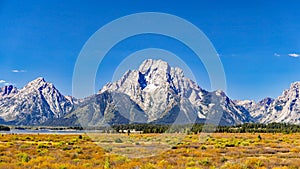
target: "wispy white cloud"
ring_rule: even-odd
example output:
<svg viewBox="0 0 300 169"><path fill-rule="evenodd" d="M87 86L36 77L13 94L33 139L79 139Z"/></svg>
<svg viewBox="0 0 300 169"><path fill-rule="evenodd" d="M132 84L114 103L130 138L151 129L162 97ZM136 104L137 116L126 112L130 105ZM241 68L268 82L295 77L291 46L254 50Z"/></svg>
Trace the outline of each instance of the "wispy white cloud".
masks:
<svg viewBox="0 0 300 169"><path fill-rule="evenodd" d="M7 86L11 85L15 86L15 84L10 82L8 82L4 80L0 80L0 86Z"/></svg>
<svg viewBox="0 0 300 169"><path fill-rule="evenodd" d="M274 56L278 57L281 56L280 54L276 53L274 53Z"/></svg>
<svg viewBox="0 0 300 169"><path fill-rule="evenodd" d="M4 86L12 85L16 85L14 83L6 82L5 81Z"/></svg>
<svg viewBox="0 0 300 169"><path fill-rule="evenodd" d="M27 71L25 70L21 70L15 69L11 71L14 73L23 73Z"/></svg>
<svg viewBox="0 0 300 169"><path fill-rule="evenodd" d="M300 57L300 54L295 53L292 53L288 54L288 56L298 58L296 57Z"/></svg>

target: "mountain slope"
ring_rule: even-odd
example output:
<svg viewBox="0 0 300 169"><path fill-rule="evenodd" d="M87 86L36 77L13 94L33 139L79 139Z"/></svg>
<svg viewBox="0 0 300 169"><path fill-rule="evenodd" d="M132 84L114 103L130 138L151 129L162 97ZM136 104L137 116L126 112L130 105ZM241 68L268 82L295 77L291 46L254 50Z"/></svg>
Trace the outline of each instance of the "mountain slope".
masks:
<svg viewBox="0 0 300 169"><path fill-rule="evenodd" d="M94 95L84 99L80 101L77 106L76 110L70 114L65 117L69 118L75 115L78 117L78 122L84 127L102 126L116 124L142 123L146 123L148 118L141 108L126 95L121 93L109 92L102 92L104 93Z"/></svg>
<svg viewBox="0 0 300 169"><path fill-rule="evenodd" d="M250 114L254 120L255 122L259 122L266 113L267 113L270 106L274 101L274 99L268 97L262 100L257 103L256 102L252 100L236 101L234 102L238 105L242 106L247 110L248 110Z"/></svg>
<svg viewBox="0 0 300 169"><path fill-rule="evenodd" d="M284 91L281 96L280 96L273 101L267 111L259 121L259 122L266 123L276 122L281 123L285 123L300 124L300 99L299 94L300 86L300 82L296 82L291 84L289 89Z"/></svg>
<svg viewBox="0 0 300 169"><path fill-rule="evenodd" d="M138 70L129 70L117 81L106 85L96 94L84 99L78 100L68 96L64 96L55 88L53 84L47 82L42 78L38 78L28 84L21 89L18 89L10 85L0 88L0 122L9 124L20 125L74 125L93 126L117 124L140 123L151 123L168 124L173 123L180 124L185 123L204 122L225 125L232 125L251 122L262 123L270 123L274 122L300 124L300 98L299 94L300 86L300 82L292 83L289 89L284 91L282 95L275 99L267 98L257 103L249 100L241 101L232 101L224 92L219 90L210 92L200 88L196 83L185 77L183 72L180 68L172 67L162 60L154 60L148 59L141 64Z"/></svg>
<svg viewBox="0 0 300 169"><path fill-rule="evenodd" d="M290 85L290 88L284 91L281 96L280 96L275 99L267 98L257 103L253 101L236 101L237 104L246 108L250 113L254 119L256 123L272 123L274 122L279 123L283 123L300 124L300 98L299 94L300 86L300 82L295 82Z"/></svg>
<svg viewBox="0 0 300 169"><path fill-rule="evenodd" d="M138 70L130 70L125 73L121 79L113 83L109 83L102 88L99 92L100 94L104 92L116 92L128 95L134 102L140 106L143 111L148 115L148 122L152 122L165 123L165 122L172 123L178 119L178 123L192 123L198 120L207 118L210 112L216 112L216 114L223 114L222 120L224 124L230 125L238 123L248 122L251 118L247 110L241 109L224 94L218 94L218 92L209 92L202 89L194 82L184 76L183 71L179 68L174 68L169 66L168 63L161 60L154 60L148 59L141 64Z"/></svg>
<svg viewBox="0 0 300 169"><path fill-rule="evenodd" d="M2 89L2 93L6 93L5 96L0 98L0 117L9 123L17 125L38 125L42 124L48 120L56 118L60 118L64 116L69 112L73 111L73 99L70 97L65 97L55 88L53 84L47 82L42 78L37 78L18 91L13 88L10 93L4 91L10 91ZM11 89L12 87L8 86L3 88Z"/></svg>

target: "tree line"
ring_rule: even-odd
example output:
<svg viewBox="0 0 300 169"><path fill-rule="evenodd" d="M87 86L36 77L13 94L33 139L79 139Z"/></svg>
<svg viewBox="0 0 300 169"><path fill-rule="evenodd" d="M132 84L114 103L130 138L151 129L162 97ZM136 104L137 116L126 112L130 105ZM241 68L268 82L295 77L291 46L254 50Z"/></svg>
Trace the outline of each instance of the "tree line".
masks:
<svg viewBox="0 0 300 169"><path fill-rule="evenodd" d="M244 123L246 124L241 124L233 126L217 126L213 125L195 124L184 124L180 125L164 124L123 124L113 125L112 128L117 132L124 130L127 130L134 129L138 131L142 131L144 133L188 133L186 134L194 133L194 134L202 132L206 132L229 133L300 133L300 125L291 124L283 123L258 124L256 124L258 123Z"/></svg>
<svg viewBox="0 0 300 169"><path fill-rule="evenodd" d="M6 126L0 125L0 131L10 131L10 127Z"/></svg>

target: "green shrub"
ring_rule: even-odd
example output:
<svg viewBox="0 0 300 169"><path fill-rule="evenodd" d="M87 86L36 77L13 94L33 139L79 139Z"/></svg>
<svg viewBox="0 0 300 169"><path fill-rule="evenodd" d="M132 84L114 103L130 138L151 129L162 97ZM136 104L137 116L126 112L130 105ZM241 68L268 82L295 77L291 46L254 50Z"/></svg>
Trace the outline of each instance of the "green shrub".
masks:
<svg viewBox="0 0 300 169"><path fill-rule="evenodd" d="M58 168L60 169L67 169L67 167L63 165Z"/></svg>
<svg viewBox="0 0 300 169"><path fill-rule="evenodd" d="M108 147L110 146L106 147L103 147L104 151L107 152L111 152L112 151L112 147Z"/></svg>
<svg viewBox="0 0 300 169"><path fill-rule="evenodd" d="M115 139L115 143L123 143L123 142L120 138L116 138L118 139Z"/></svg>
<svg viewBox="0 0 300 169"><path fill-rule="evenodd" d="M262 138L259 134L258 137L257 137L260 142L262 139Z"/></svg>
<svg viewBox="0 0 300 169"><path fill-rule="evenodd" d="M228 161L228 159L224 157L222 157L220 161L223 163Z"/></svg>
<svg viewBox="0 0 300 169"><path fill-rule="evenodd" d="M191 161L187 163L188 168L189 167L192 167L196 165L197 164L193 161Z"/></svg>
<svg viewBox="0 0 300 169"><path fill-rule="evenodd" d="M18 156L22 162L28 162L30 159L28 155L29 154L24 153L21 153L17 154L17 158Z"/></svg>
<svg viewBox="0 0 300 169"><path fill-rule="evenodd" d="M208 158L201 160L199 160L198 164L199 162L199 165L207 166L211 163L210 162Z"/></svg>
<svg viewBox="0 0 300 169"><path fill-rule="evenodd" d="M41 143L43 144L39 144L37 148L40 149L45 148L49 148L49 146L45 144Z"/></svg>
<svg viewBox="0 0 300 169"><path fill-rule="evenodd" d="M108 157L105 158L104 169L109 169L110 167L110 161Z"/></svg>

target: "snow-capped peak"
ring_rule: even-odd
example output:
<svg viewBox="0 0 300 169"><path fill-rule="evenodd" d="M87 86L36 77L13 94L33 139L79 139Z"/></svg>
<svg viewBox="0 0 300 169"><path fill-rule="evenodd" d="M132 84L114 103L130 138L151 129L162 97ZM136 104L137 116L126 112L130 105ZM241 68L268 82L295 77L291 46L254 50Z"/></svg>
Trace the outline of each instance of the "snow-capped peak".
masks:
<svg viewBox="0 0 300 169"><path fill-rule="evenodd" d="M43 77L39 77L34 80L30 82L25 86L29 87L38 87L45 84L46 83L47 83Z"/></svg>
<svg viewBox="0 0 300 169"><path fill-rule="evenodd" d="M138 70L143 74L146 74L150 72L151 71L156 71L168 73L170 72L170 67L168 63L164 61L160 60L156 60L148 59L144 61L140 66Z"/></svg>
<svg viewBox="0 0 300 169"><path fill-rule="evenodd" d="M40 77L30 82L19 91L25 91L30 92L34 90L45 91L46 93L51 91L57 91L57 90L53 84L46 81L45 80L44 78ZM54 92L50 92L52 93Z"/></svg>
<svg viewBox="0 0 300 169"><path fill-rule="evenodd" d="M150 120L154 120L159 117L161 113L175 105L175 102L179 101L181 97L189 98L191 102L195 104L199 102L199 98L202 98L201 88L189 79L185 78L183 72L180 68L176 67L172 67L166 62L162 60L157 60L147 59L140 65L138 70L134 70L128 71L123 75L121 79L113 83L109 83L102 88L98 93L102 93L106 91L110 91L123 93L127 95L141 107L144 111L148 113Z"/></svg>

